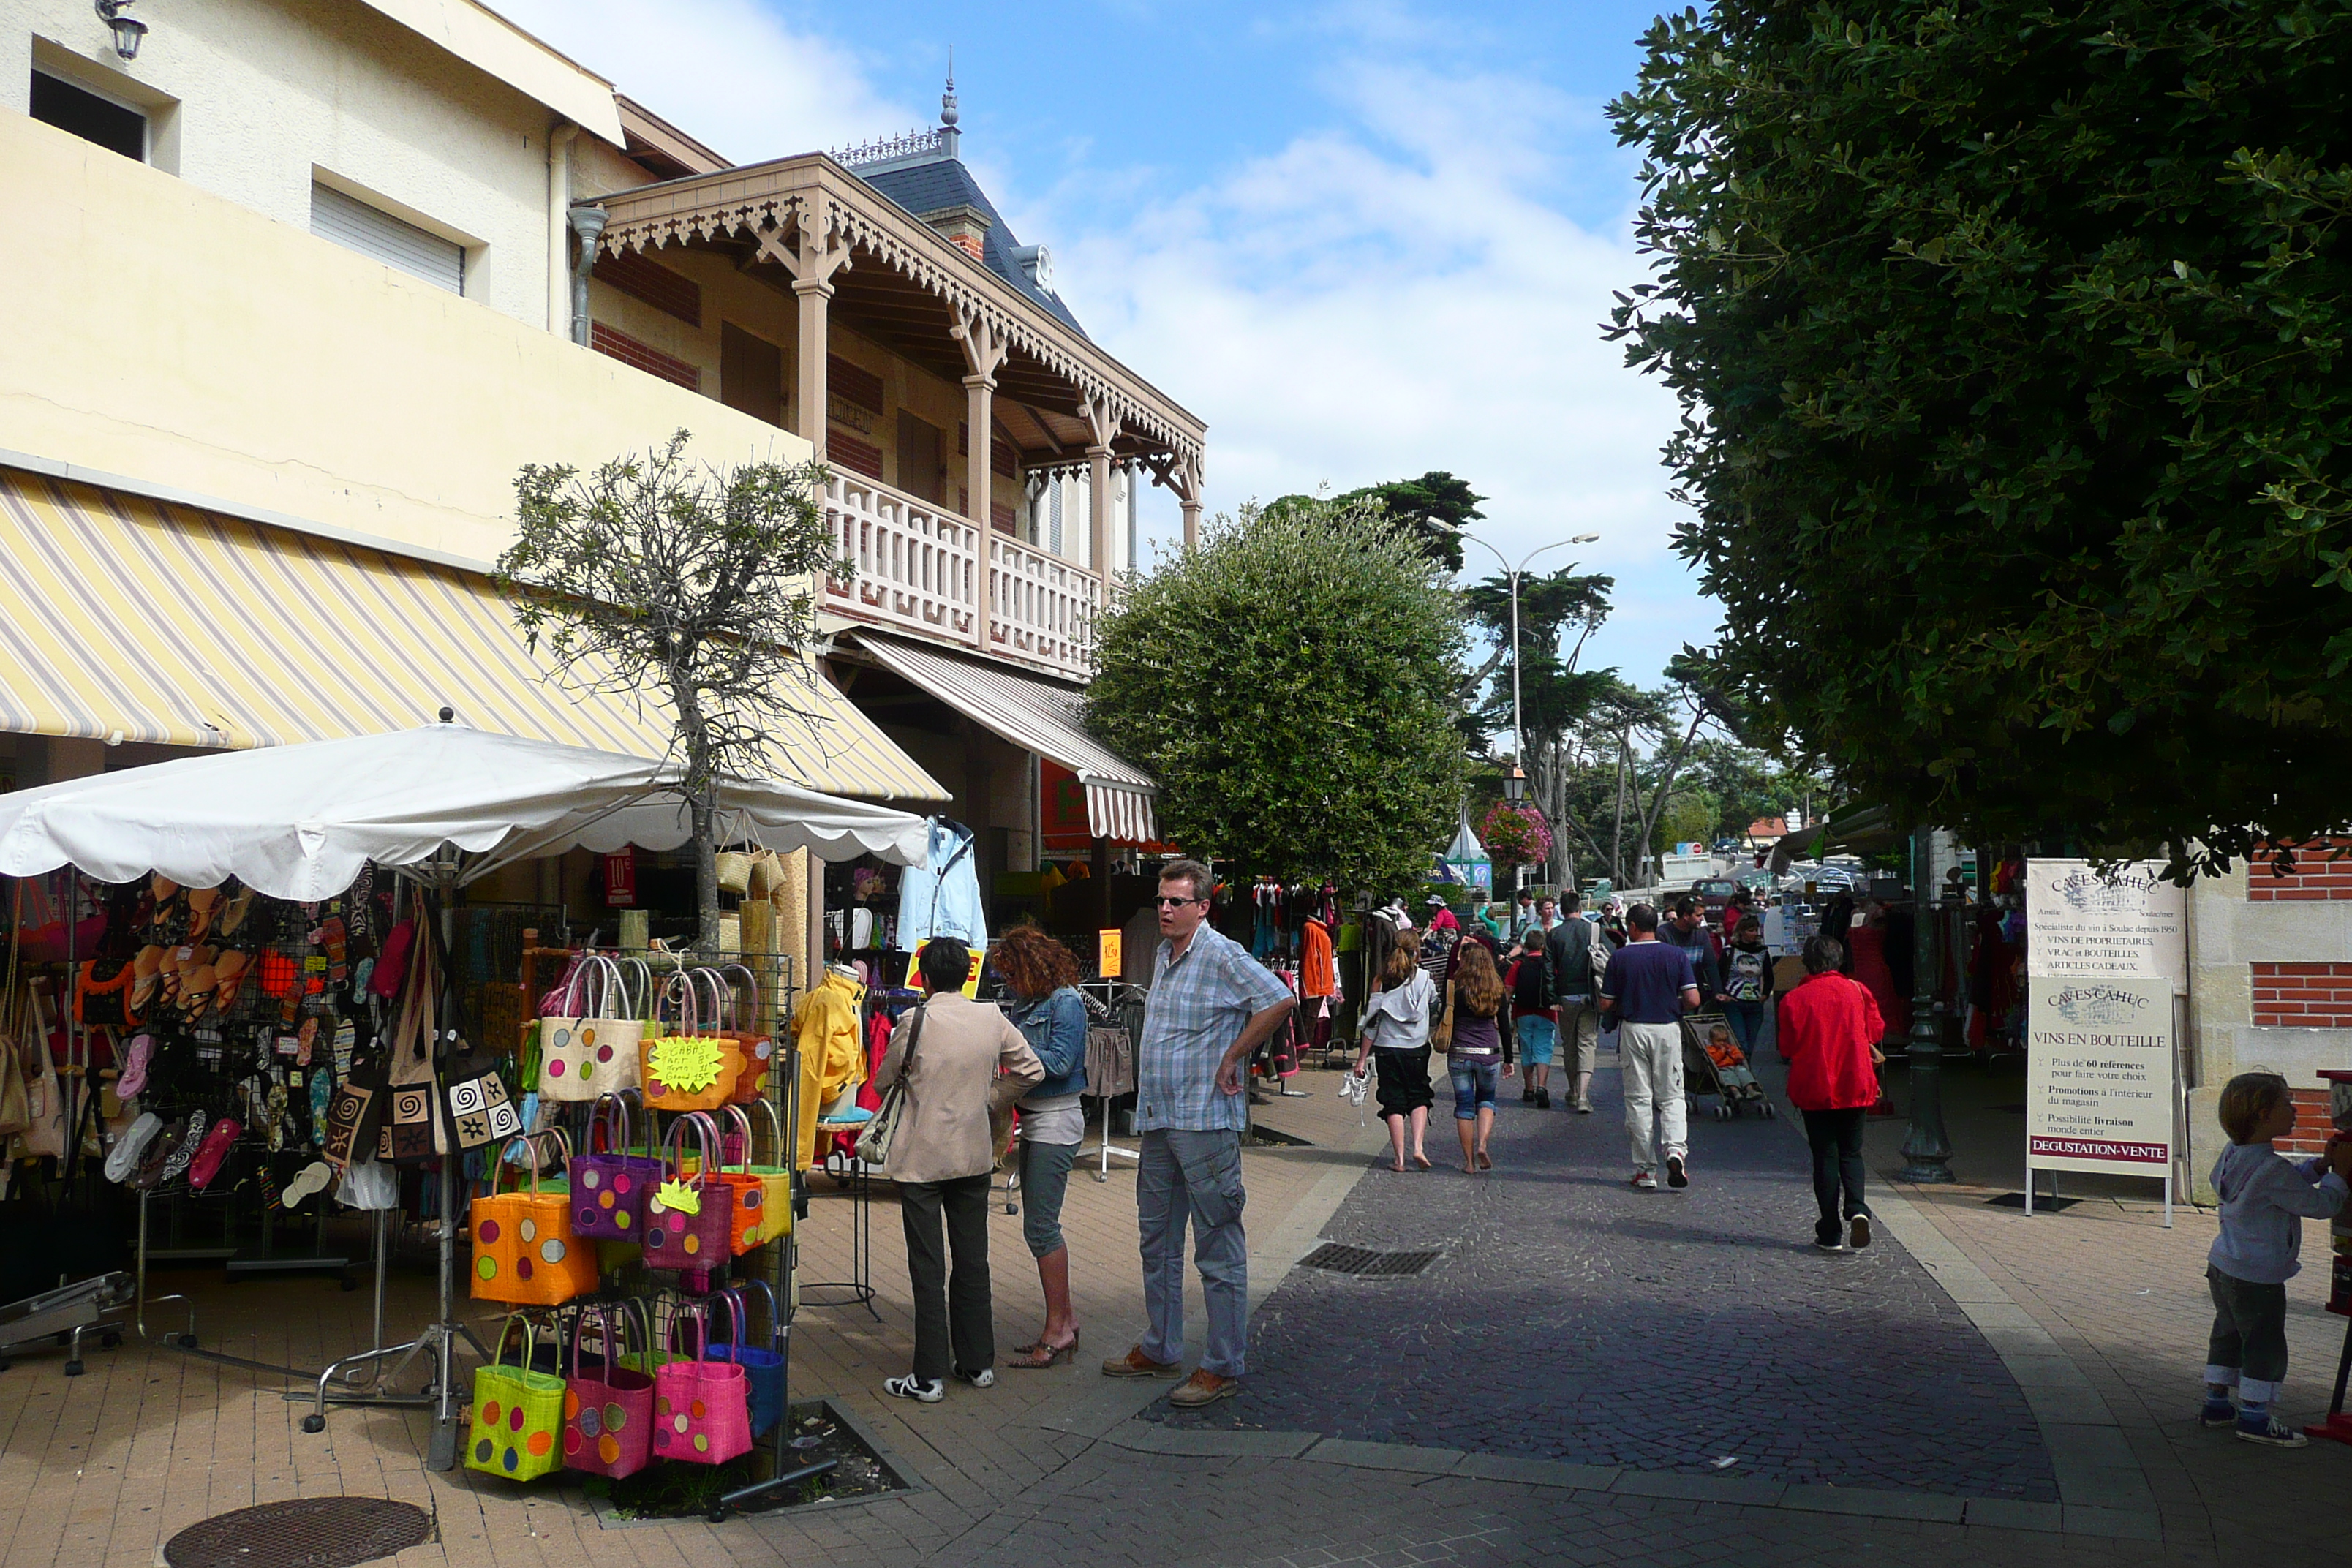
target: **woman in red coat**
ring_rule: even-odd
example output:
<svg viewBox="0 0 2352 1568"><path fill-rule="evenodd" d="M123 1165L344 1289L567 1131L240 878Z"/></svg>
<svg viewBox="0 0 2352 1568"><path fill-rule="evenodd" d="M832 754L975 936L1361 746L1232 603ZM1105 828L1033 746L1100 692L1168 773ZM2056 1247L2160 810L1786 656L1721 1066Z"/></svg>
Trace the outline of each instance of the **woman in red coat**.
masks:
<svg viewBox="0 0 2352 1568"><path fill-rule="evenodd" d="M1845 957L1843 944L1834 938L1817 936L1807 942L1801 958L1808 977L1780 999L1777 1026L1780 1052L1790 1061L1785 1088L1790 1101L1802 1111L1812 1158L1814 1185L1820 1215L1816 1229L1817 1246L1827 1251L1844 1251L1849 1233L1853 1248L1865 1247L1871 1240L1870 1216L1864 1196L1863 1134L1865 1116L1880 1093L1875 1068L1885 1059L1877 1045L1884 1033L1883 1016L1868 987L1839 973Z"/></svg>

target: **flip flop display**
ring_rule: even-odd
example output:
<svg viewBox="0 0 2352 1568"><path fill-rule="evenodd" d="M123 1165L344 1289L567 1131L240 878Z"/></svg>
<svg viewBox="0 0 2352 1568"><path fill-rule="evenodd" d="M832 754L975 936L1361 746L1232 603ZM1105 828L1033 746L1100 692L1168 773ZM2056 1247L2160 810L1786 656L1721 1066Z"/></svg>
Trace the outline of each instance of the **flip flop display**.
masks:
<svg viewBox="0 0 2352 1568"><path fill-rule="evenodd" d="M134 1120L108 1153L103 1168L106 1178L118 1184L127 1183L139 1170L149 1147L163 1130L162 1119L151 1112L142 1112Z"/></svg>
<svg viewBox="0 0 2352 1568"><path fill-rule="evenodd" d="M171 1152L159 1169L158 1182L173 1181L186 1173L205 1134L205 1118L202 1112L194 1112L178 1136Z"/></svg>
<svg viewBox="0 0 2352 1568"><path fill-rule="evenodd" d="M235 1117L224 1117L206 1131L188 1168L191 1188L200 1192L205 1189L217 1175L234 1142L243 1131L242 1125Z"/></svg>
<svg viewBox="0 0 2352 1568"><path fill-rule="evenodd" d="M134 1037L128 1046L124 1065L116 1086L117 1097L127 1100L139 1095L146 1085L153 1054L154 1043L151 1035L142 1033Z"/></svg>

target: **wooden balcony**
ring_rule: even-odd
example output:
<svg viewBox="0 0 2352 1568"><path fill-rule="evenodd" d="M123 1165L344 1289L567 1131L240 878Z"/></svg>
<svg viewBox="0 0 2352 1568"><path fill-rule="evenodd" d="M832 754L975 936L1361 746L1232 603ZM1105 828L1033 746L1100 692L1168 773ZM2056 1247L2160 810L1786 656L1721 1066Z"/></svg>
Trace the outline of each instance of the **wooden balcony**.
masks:
<svg viewBox="0 0 2352 1568"><path fill-rule="evenodd" d="M826 517L843 553L855 567L854 579L828 578L824 607L839 614L972 652L984 651L1082 683L1092 675L1091 618L1102 597L1102 580L1074 563L981 527L957 513L857 474L835 469L827 485ZM983 617L981 553L986 550L988 641L982 644L978 629Z"/></svg>

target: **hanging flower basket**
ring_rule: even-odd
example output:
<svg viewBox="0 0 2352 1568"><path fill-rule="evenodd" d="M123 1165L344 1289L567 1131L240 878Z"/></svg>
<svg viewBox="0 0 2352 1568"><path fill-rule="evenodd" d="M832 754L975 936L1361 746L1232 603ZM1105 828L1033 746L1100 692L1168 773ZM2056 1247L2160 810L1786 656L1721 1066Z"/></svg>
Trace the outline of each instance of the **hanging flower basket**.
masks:
<svg viewBox="0 0 2352 1568"><path fill-rule="evenodd" d="M1553 836L1540 809L1531 804L1515 805L1507 801L1496 803L1486 814L1478 830L1492 862L1497 866L1535 865L1548 860L1553 845Z"/></svg>

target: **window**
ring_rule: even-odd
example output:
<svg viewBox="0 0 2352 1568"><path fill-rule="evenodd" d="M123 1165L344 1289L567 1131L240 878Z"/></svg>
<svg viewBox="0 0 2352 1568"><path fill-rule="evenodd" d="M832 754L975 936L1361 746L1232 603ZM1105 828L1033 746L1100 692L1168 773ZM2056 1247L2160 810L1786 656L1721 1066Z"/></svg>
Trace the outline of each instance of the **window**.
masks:
<svg viewBox="0 0 2352 1568"><path fill-rule="evenodd" d="M729 322L721 321L721 401L727 405L781 427L783 424L782 349Z"/></svg>
<svg viewBox="0 0 2352 1568"><path fill-rule="evenodd" d="M312 184L311 233L455 293L463 294L464 247L327 185Z"/></svg>
<svg viewBox="0 0 2352 1568"><path fill-rule="evenodd" d="M68 81L37 69L31 75L30 110L32 117L138 162L147 161L148 120L142 113Z"/></svg>

